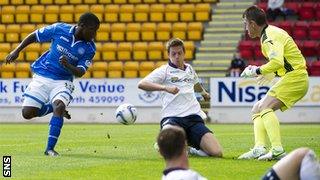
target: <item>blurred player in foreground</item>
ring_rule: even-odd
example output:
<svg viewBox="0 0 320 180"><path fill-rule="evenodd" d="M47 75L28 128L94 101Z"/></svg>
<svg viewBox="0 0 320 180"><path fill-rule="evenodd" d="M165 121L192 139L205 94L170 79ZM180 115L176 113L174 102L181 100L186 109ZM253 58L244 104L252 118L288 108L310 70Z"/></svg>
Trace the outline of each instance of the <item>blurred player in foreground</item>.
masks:
<svg viewBox="0 0 320 180"><path fill-rule="evenodd" d="M254 148L240 156L239 159L254 159L265 160L280 159L286 154L281 142L279 121L275 113L276 110L284 111L290 108L306 94L308 89L308 74L306 70L306 63L304 58L294 41L285 31L272 25L268 25L266 21L266 16L265 12L256 6L250 6L243 14L245 27L250 37L253 38L260 37L262 53L269 61L269 62L259 67L248 65L241 75L242 77L249 78L257 77L258 84L262 85L266 84L272 80L276 74L282 78L268 91L267 95L255 104L252 109L252 120L254 124L255 145ZM268 136L272 147L268 153L266 147L267 143L267 138Z"/></svg>
<svg viewBox="0 0 320 180"><path fill-rule="evenodd" d="M56 156L60 155L54 149L60 134L63 123L63 117L70 118L66 110L66 108L72 99L72 93L74 89L73 81L74 77L79 77L83 76L90 65L96 50L93 40L100 25L99 19L93 13L86 13L81 15L78 24L75 26L63 23L56 23L52 25L44 27L33 32L26 37L6 58L6 63L10 63L15 61L22 50L30 44L36 42L40 43L47 42L51 42L51 46L50 50L41 55L31 66L34 75L32 80L25 91L22 112L22 116L26 119L31 119L35 117L41 117L53 112L53 115L49 124L49 133L47 147L45 151L45 155L52 156Z"/></svg>
<svg viewBox="0 0 320 180"><path fill-rule="evenodd" d="M200 105L195 96L195 91L200 93L206 99L210 99L210 96L200 84L196 73L190 65L185 63L184 59L185 55L185 48L182 40L175 38L167 42L167 48L169 59L168 64L162 66L153 71L146 77L139 82L138 87L141 89L148 91L161 91L162 93L161 97L162 101L162 111L161 130L171 126L181 126L186 132L188 144L194 148L190 148L190 153L202 156L211 156L222 157L222 149L217 139L213 135L211 131L206 127L203 120L206 116L204 112L201 109Z"/></svg>
<svg viewBox="0 0 320 180"><path fill-rule="evenodd" d="M320 163L317 159L315 153L311 150L307 148L300 148L293 151L275 164L265 175L262 179L265 180L300 180L298 179L305 180L319 180L320 178Z"/></svg>
<svg viewBox="0 0 320 180"><path fill-rule="evenodd" d="M187 151L186 136L184 131L181 127L174 126L163 130L158 134L157 142L159 146L159 151L161 155L162 155L166 162L166 168L163 172L162 180L175 180L177 179L182 180L204 180L206 179L194 171L189 169L188 159L187 155Z"/></svg>

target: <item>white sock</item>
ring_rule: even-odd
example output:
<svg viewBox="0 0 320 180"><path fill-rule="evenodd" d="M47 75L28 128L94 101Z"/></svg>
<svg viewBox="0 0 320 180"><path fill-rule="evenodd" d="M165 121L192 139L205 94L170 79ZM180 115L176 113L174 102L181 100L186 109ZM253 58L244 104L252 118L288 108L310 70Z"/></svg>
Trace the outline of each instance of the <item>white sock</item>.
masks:
<svg viewBox="0 0 320 180"><path fill-rule="evenodd" d="M320 164L315 155L314 151L310 150L304 157L301 163L300 172L300 179L303 180L319 180L320 178Z"/></svg>
<svg viewBox="0 0 320 180"><path fill-rule="evenodd" d="M209 156L209 155L200 149L198 150L192 147L190 147L189 152L191 154L200 156L205 157Z"/></svg>

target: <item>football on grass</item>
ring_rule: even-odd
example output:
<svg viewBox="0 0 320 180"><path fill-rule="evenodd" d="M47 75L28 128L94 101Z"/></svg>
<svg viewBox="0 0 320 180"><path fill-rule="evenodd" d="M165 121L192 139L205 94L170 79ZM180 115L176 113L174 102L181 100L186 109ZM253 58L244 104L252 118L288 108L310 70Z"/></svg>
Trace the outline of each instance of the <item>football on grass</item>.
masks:
<svg viewBox="0 0 320 180"><path fill-rule="evenodd" d="M117 121L123 124L127 125L132 124L136 121L137 117L137 112L136 108L131 104L127 103L119 106L116 110L116 117Z"/></svg>

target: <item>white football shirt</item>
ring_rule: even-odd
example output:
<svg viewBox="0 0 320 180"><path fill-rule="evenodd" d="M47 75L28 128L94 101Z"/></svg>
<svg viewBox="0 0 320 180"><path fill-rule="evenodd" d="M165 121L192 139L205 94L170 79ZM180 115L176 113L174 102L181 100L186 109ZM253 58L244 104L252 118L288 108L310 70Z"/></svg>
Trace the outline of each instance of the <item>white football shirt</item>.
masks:
<svg viewBox="0 0 320 180"><path fill-rule="evenodd" d="M162 180L206 180L208 179L202 176L198 173L192 170L188 169L171 169L173 170L168 169L170 170L165 170L162 177Z"/></svg>
<svg viewBox="0 0 320 180"><path fill-rule="evenodd" d="M196 98L194 91L194 85L200 81L196 73L193 69L191 65L185 63L185 70L178 69L171 63L166 64L156 69L143 79L143 80L167 86L175 86L179 88L179 92L175 95L162 91L160 96L162 101L162 118L169 117L183 117L188 116L194 114L198 115L204 119L207 118L205 114L201 109L200 105Z"/></svg>

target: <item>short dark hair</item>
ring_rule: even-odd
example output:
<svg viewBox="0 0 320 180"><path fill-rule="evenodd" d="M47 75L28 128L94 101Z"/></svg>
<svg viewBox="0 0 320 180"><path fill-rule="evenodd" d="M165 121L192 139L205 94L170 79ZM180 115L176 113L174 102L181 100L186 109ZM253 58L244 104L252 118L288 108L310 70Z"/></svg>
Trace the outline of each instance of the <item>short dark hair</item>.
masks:
<svg viewBox="0 0 320 180"><path fill-rule="evenodd" d="M185 149L186 145L186 137L185 133L183 129L179 127L171 127L161 131L158 136L157 141L159 148L160 153L166 160L168 159L172 159L178 157L182 154Z"/></svg>
<svg viewBox="0 0 320 180"><path fill-rule="evenodd" d="M170 49L171 47L182 46L184 53L185 51L184 43L181 39L177 38L173 38L171 39L167 42L166 47L168 54L170 51Z"/></svg>
<svg viewBox="0 0 320 180"><path fill-rule="evenodd" d="M80 18L78 24L79 26L82 22L85 26L96 26L100 25L100 21L97 16L92 13L88 12L85 13L80 16Z"/></svg>
<svg viewBox="0 0 320 180"><path fill-rule="evenodd" d="M250 7L245 10L243 14L243 18L245 18L250 21L251 20L252 20L259 26L265 25L267 22L266 14L265 14L264 10L260 8L255 5L254 5Z"/></svg>

